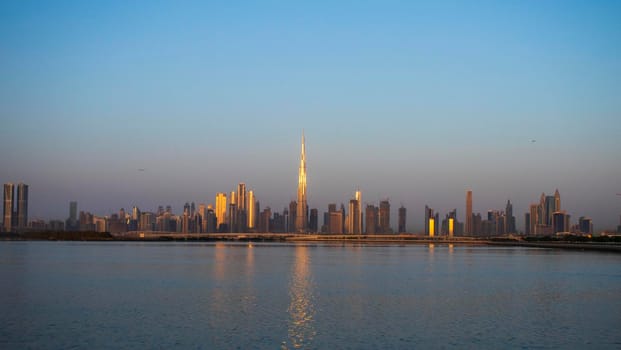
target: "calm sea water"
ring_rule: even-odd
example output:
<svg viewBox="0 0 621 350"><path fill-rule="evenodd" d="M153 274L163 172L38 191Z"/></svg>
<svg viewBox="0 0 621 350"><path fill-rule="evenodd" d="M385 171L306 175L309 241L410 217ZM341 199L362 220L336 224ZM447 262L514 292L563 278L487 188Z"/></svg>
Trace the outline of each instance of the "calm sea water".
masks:
<svg viewBox="0 0 621 350"><path fill-rule="evenodd" d="M286 349L305 348L331 349L492 348L620 348L621 342L621 255L615 254L520 248L410 245L405 246L290 244L167 243L0 242L0 348L141 348Z"/></svg>

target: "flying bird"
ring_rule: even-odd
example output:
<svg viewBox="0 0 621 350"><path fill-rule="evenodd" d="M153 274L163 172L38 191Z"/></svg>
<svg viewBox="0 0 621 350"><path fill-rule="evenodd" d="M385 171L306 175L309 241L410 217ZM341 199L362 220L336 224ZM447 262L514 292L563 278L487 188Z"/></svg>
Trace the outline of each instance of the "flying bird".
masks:
<svg viewBox="0 0 621 350"><path fill-rule="evenodd" d="M535 139L531 139L530 141L531 143L535 143L537 141Z"/></svg>
<svg viewBox="0 0 621 350"><path fill-rule="evenodd" d="M143 172L146 170L143 168L139 168L138 171Z"/></svg>

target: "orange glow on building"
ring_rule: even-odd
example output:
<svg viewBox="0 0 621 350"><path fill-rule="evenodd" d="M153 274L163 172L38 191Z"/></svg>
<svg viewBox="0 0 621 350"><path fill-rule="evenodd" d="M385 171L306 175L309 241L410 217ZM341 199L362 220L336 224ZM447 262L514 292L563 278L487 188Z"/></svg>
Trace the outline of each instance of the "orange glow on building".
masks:
<svg viewBox="0 0 621 350"><path fill-rule="evenodd" d="M434 237L435 233L435 222L434 218L429 218L429 237Z"/></svg>
<svg viewBox="0 0 621 350"><path fill-rule="evenodd" d="M306 171L306 166L305 143L304 133L302 131L301 149L299 170L298 183L297 204L295 216L295 231L301 233L305 233L307 229L307 224L308 220L307 213L307 194Z"/></svg>
<svg viewBox="0 0 621 350"><path fill-rule="evenodd" d="M225 193L217 193L216 196L216 208L215 213L217 222L217 226L216 229L217 229L221 226L219 225L226 223L226 215L227 201L227 197Z"/></svg>
<svg viewBox="0 0 621 350"><path fill-rule="evenodd" d="M254 191L250 190L247 194L247 225L248 229L253 229L255 228L256 218L256 204L254 195Z"/></svg>

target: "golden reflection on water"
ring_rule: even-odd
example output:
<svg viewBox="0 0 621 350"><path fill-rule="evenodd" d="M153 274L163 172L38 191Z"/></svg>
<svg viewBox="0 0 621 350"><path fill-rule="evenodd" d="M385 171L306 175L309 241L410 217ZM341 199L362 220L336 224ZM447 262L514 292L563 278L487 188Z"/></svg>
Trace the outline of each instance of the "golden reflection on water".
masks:
<svg viewBox="0 0 621 350"><path fill-rule="evenodd" d="M434 259L434 254L435 246L433 243L429 243L428 246L428 262L427 267L428 271L432 272L433 271Z"/></svg>
<svg viewBox="0 0 621 350"><path fill-rule="evenodd" d="M308 247L300 245L295 248L295 259L292 271L289 289L290 299L290 304L288 310L290 317L288 331L289 339L293 348L297 348L308 347L316 334L314 327L314 317L315 313L314 304L314 289L310 267L310 256Z"/></svg>
<svg viewBox="0 0 621 350"><path fill-rule="evenodd" d="M213 258L212 273L214 281L223 282L226 278L226 270L227 248L224 243L218 242L215 246ZM210 305L209 309L214 313L226 313L227 297L223 289L221 288L212 288L211 296L207 299Z"/></svg>
<svg viewBox="0 0 621 350"><path fill-rule="evenodd" d="M252 244L250 242L247 247L246 252L247 250L246 259L246 270L247 276L252 277L254 274L254 248Z"/></svg>
<svg viewBox="0 0 621 350"><path fill-rule="evenodd" d="M226 250L227 248L225 244L221 242L215 243L214 263L213 268L214 266L214 275L217 280L222 280L225 278L226 258Z"/></svg>

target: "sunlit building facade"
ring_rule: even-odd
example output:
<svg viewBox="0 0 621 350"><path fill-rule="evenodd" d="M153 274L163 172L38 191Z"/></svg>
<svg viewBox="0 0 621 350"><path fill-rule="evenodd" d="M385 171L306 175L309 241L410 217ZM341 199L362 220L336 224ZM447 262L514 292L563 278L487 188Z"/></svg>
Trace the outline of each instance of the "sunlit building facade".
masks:
<svg viewBox="0 0 621 350"><path fill-rule="evenodd" d="M438 213L434 213L434 210L426 205L425 208L425 234L429 236L430 237L434 237L437 232L438 232L439 220L439 215Z"/></svg>
<svg viewBox="0 0 621 350"><path fill-rule="evenodd" d="M247 206L246 210L247 224L247 228L250 230L254 230L256 226L256 202L253 189L247 192Z"/></svg>
<svg viewBox="0 0 621 350"><path fill-rule="evenodd" d="M355 196L349 202L349 213L347 217L346 229L347 233L352 234L362 234L362 216L360 200L357 198L361 198L361 194L360 191L356 191Z"/></svg>
<svg viewBox="0 0 621 350"><path fill-rule="evenodd" d="M305 140L304 133L302 133L301 148L299 171L298 181L297 202L295 220L295 228L296 232L303 233L307 231L308 218L307 205L307 175L305 147Z"/></svg>
<svg viewBox="0 0 621 350"><path fill-rule="evenodd" d="M220 229L220 226L226 223L227 198L226 193L217 193L216 196L216 205L215 212L217 224L218 229Z"/></svg>
<svg viewBox="0 0 621 350"><path fill-rule="evenodd" d="M333 211L329 212L329 225L328 232L334 234L343 234L344 232L343 221L343 212L339 210L340 211Z"/></svg>

